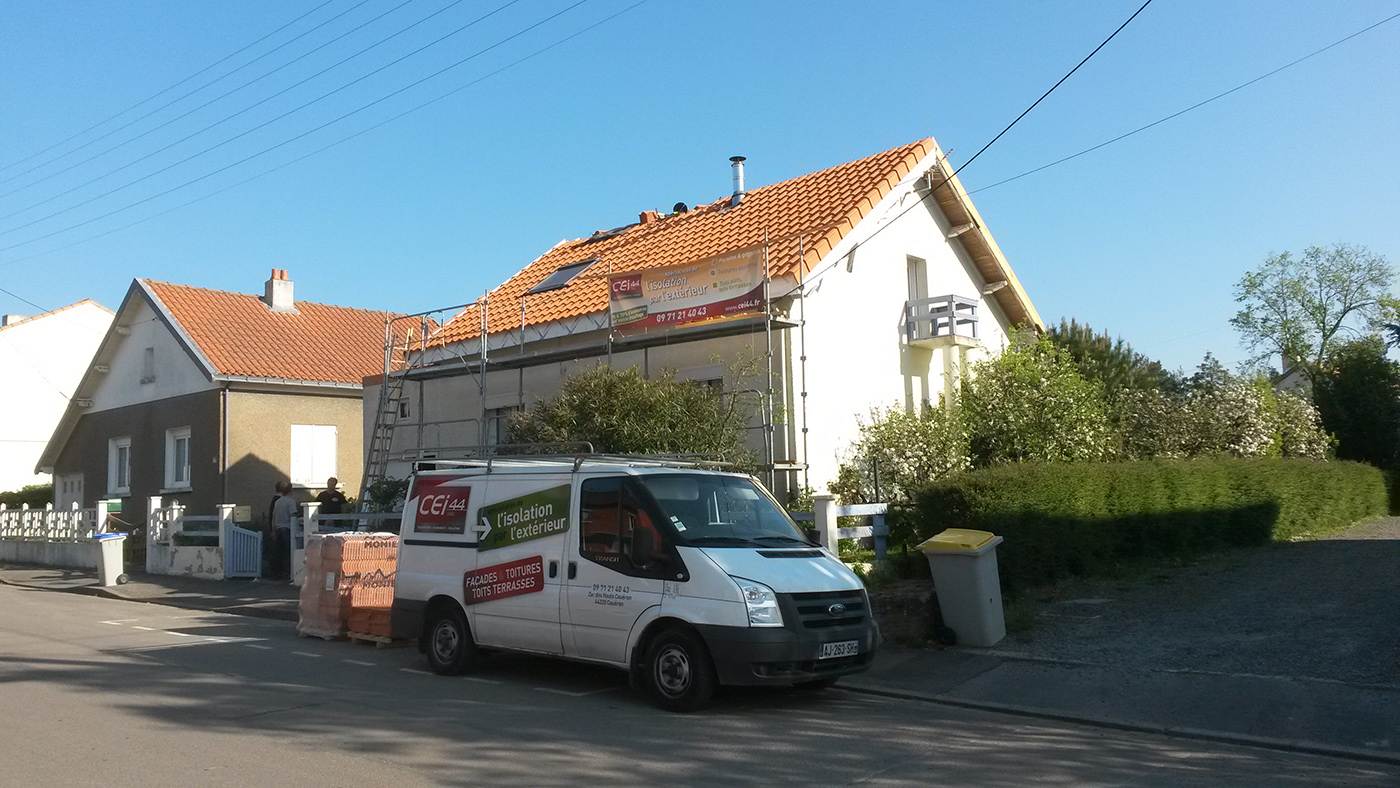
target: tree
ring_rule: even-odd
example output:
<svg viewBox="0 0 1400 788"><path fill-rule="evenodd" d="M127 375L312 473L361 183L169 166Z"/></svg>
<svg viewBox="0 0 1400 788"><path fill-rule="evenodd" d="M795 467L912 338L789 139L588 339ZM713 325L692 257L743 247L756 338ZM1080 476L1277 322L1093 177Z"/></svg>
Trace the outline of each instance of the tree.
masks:
<svg viewBox="0 0 1400 788"><path fill-rule="evenodd" d="M588 441L599 452L659 454L698 453L714 455L718 459L748 464L753 460L743 446L745 425L751 409L736 397L727 396L708 387L676 380L670 371L657 378L645 379L636 367L617 370L601 365L567 378L558 396L512 416L507 439L514 443L542 443L566 441Z"/></svg>
<svg viewBox="0 0 1400 788"><path fill-rule="evenodd" d="M1097 333L1087 324L1080 325L1074 318L1067 321L1062 318L1059 326L1050 328L1048 335L1052 343L1068 352L1085 378L1099 381L1111 397L1122 391L1172 390L1180 386L1172 374L1155 361L1135 351L1121 338L1111 339L1107 332Z"/></svg>
<svg viewBox="0 0 1400 788"><path fill-rule="evenodd" d="M966 438L957 409L945 409L924 403L919 413L913 413L900 406L883 409L872 409L868 419L858 419L860 436L848 452L830 489L845 503L912 501L915 491L933 481L969 467Z"/></svg>
<svg viewBox="0 0 1400 788"><path fill-rule="evenodd" d="M1083 377L1069 354L1046 339L1016 332L1009 347L1000 355L974 364L970 377L963 383L960 404L967 431L971 457L974 465L981 466L1023 461L1068 461L1101 460L1113 456L1116 437L1108 416L1102 385Z"/></svg>
<svg viewBox="0 0 1400 788"><path fill-rule="evenodd" d="M1230 321L1241 334L1243 346L1256 354L1252 361L1259 362L1276 355L1299 362L1310 379L1320 369L1342 332L1363 336L1375 333L1386 321L1395 322L1400 312L1400 302L1388 294L1395 274L1385 258L1362 247L1338 243L1328 249L1309 246L1300 258L1285 252L1269 256L1259 270L1247 273L1235 287L1236 301L1245 306Z"/></svg>
<svg viewBox="0 0 1400 788"><path fill-rule="evenodd" d="M1381 466L1392 466L1400 456L1400 365L1385 358L1385 349L1380 340L1374 338L1341 345L1334 353L1329 363L1314 382L1314 398L1324 426L1337 438L1336 454L1339 458L1361 461Z"/></svg>

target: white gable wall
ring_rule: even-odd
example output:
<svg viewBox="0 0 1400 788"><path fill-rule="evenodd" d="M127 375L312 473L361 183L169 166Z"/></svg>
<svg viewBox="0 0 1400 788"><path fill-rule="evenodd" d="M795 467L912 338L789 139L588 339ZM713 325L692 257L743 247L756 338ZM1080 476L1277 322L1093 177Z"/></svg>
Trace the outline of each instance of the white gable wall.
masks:
<svg viewBox="0 0 1400 788"><path fill-rule="evenodd" d="M33 469L92 358L113 317L111 312L93 303L82 303L53 313L42 315L0 330L0 370L4 371L6 385L0 387L0 491L14 490L27 485L48 483L49 474L34 474Z"/></svg>
<svg viewBox="0 0 1400 788"><path fill-rule="evenodd" d="M919 197L911 188L920 176L911 173L815 269L805 298L808 443L806 449L810 483L820 492L835 477L838 466L858 436L858 419L867 418L872 408L898 406L916 410L926 401L939 404L948 370L943 351L908 346L905 339L904 304L909 298L908 257L924 259L927 273L927 296L954 294L979 300L977 335L984 350L970 352L967 363L1004 348L1009 322L990 297L980 295L985 284L959 242L944 239L949 226L931 197L901 215ZM912 172L922 173L923 163Z"/></svg>
<svg viewBox="0 0 1400 788"><path fill-rule="evenodd" d="M110 357L102 362L111 370L98 378L91 398L94 402L88 412L96 412L209 390L217 387L204 374L177 338L143 298L132 298L121 315L121 322L129 331L127 335L115 334L114 347L109 348ZM153 349L154 375L147 381L146 348Z"/></svg>

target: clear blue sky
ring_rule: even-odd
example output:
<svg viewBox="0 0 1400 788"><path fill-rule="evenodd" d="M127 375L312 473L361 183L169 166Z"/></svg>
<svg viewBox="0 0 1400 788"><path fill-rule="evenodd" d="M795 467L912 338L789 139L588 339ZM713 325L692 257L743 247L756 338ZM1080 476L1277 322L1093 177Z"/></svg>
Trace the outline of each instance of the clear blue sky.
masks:
<svg viewBox="0 0 1400 788"><path fill-rule="evenodd" d="M746 155L749 187L784 180L932 135L960 166L1131 15L1142 2L645 2L522 63L511 64L634 5L630 0L520 0L434 46L309 105L314 100L499 8L506 1L366 0L194 3L174 0L11 2L0 19L0 287L48 309L89 297L115 309L133 277L257 293L273 267L289 269L299 299L410 313L470 301L560 241L634 221L639 211L715 200L730 191L729 155ZM1109 331L1172 368L1193 368L1209 350L1231 365L1246 356L1230 324L1233 283L1270 253L1341 241L1364 245L1400 265L1400 145L1400 18L1187 115L1069 162L1003 185L991 185L1141 127L1270 71L1399 12L1400 2L1213 2L1157 0L1103 50L959 176L1046 322L1072 317ZM201 109L196 108L366 22L363 28ZM440 9L439 15L318 77L312 75ZM186 98L179 97L344 12L342 16ZM85 131L230 55L230 59L108 123ZM0 311L33 314L37 307L0 293ZM322 129L314 130L449 66L447 71ZM385 120L460 88L427 108ZM306 18L234 55L306 13Z"/></svg>

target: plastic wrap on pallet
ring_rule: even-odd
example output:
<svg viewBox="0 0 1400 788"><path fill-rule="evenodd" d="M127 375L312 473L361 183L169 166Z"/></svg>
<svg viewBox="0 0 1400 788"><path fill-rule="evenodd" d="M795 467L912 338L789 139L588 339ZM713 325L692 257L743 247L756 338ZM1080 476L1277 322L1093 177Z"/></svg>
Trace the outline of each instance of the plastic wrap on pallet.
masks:
<svg viewBox="0 0 1400 788"><path fill-rule="evenodd" d="M392 605L398 548L398 536L386 533L334 533L312 536L306 547L306 578L300 598L299 633L323 637L340 636L351 633L389 637L387 609Z"/></svg>

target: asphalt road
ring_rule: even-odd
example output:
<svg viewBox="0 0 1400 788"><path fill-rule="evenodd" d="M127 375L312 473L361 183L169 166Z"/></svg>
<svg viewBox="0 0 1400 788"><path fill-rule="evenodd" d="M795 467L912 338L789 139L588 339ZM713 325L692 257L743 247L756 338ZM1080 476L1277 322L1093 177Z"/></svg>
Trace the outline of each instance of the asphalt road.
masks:
<svg viewBox="0 0 1400 788"><path fill-rule="evenodd" d="M44 786L363 786L785 785L960 786L1400 786L1400 768L1082 726L832 690L815 693L794 690L728 691L707 712L681 716L655 710L614 671L499 654L477 675L454 678L433 676L416 650L300 638L283 622L0 586L0 740L5 744L4 785Z"/></svg>

